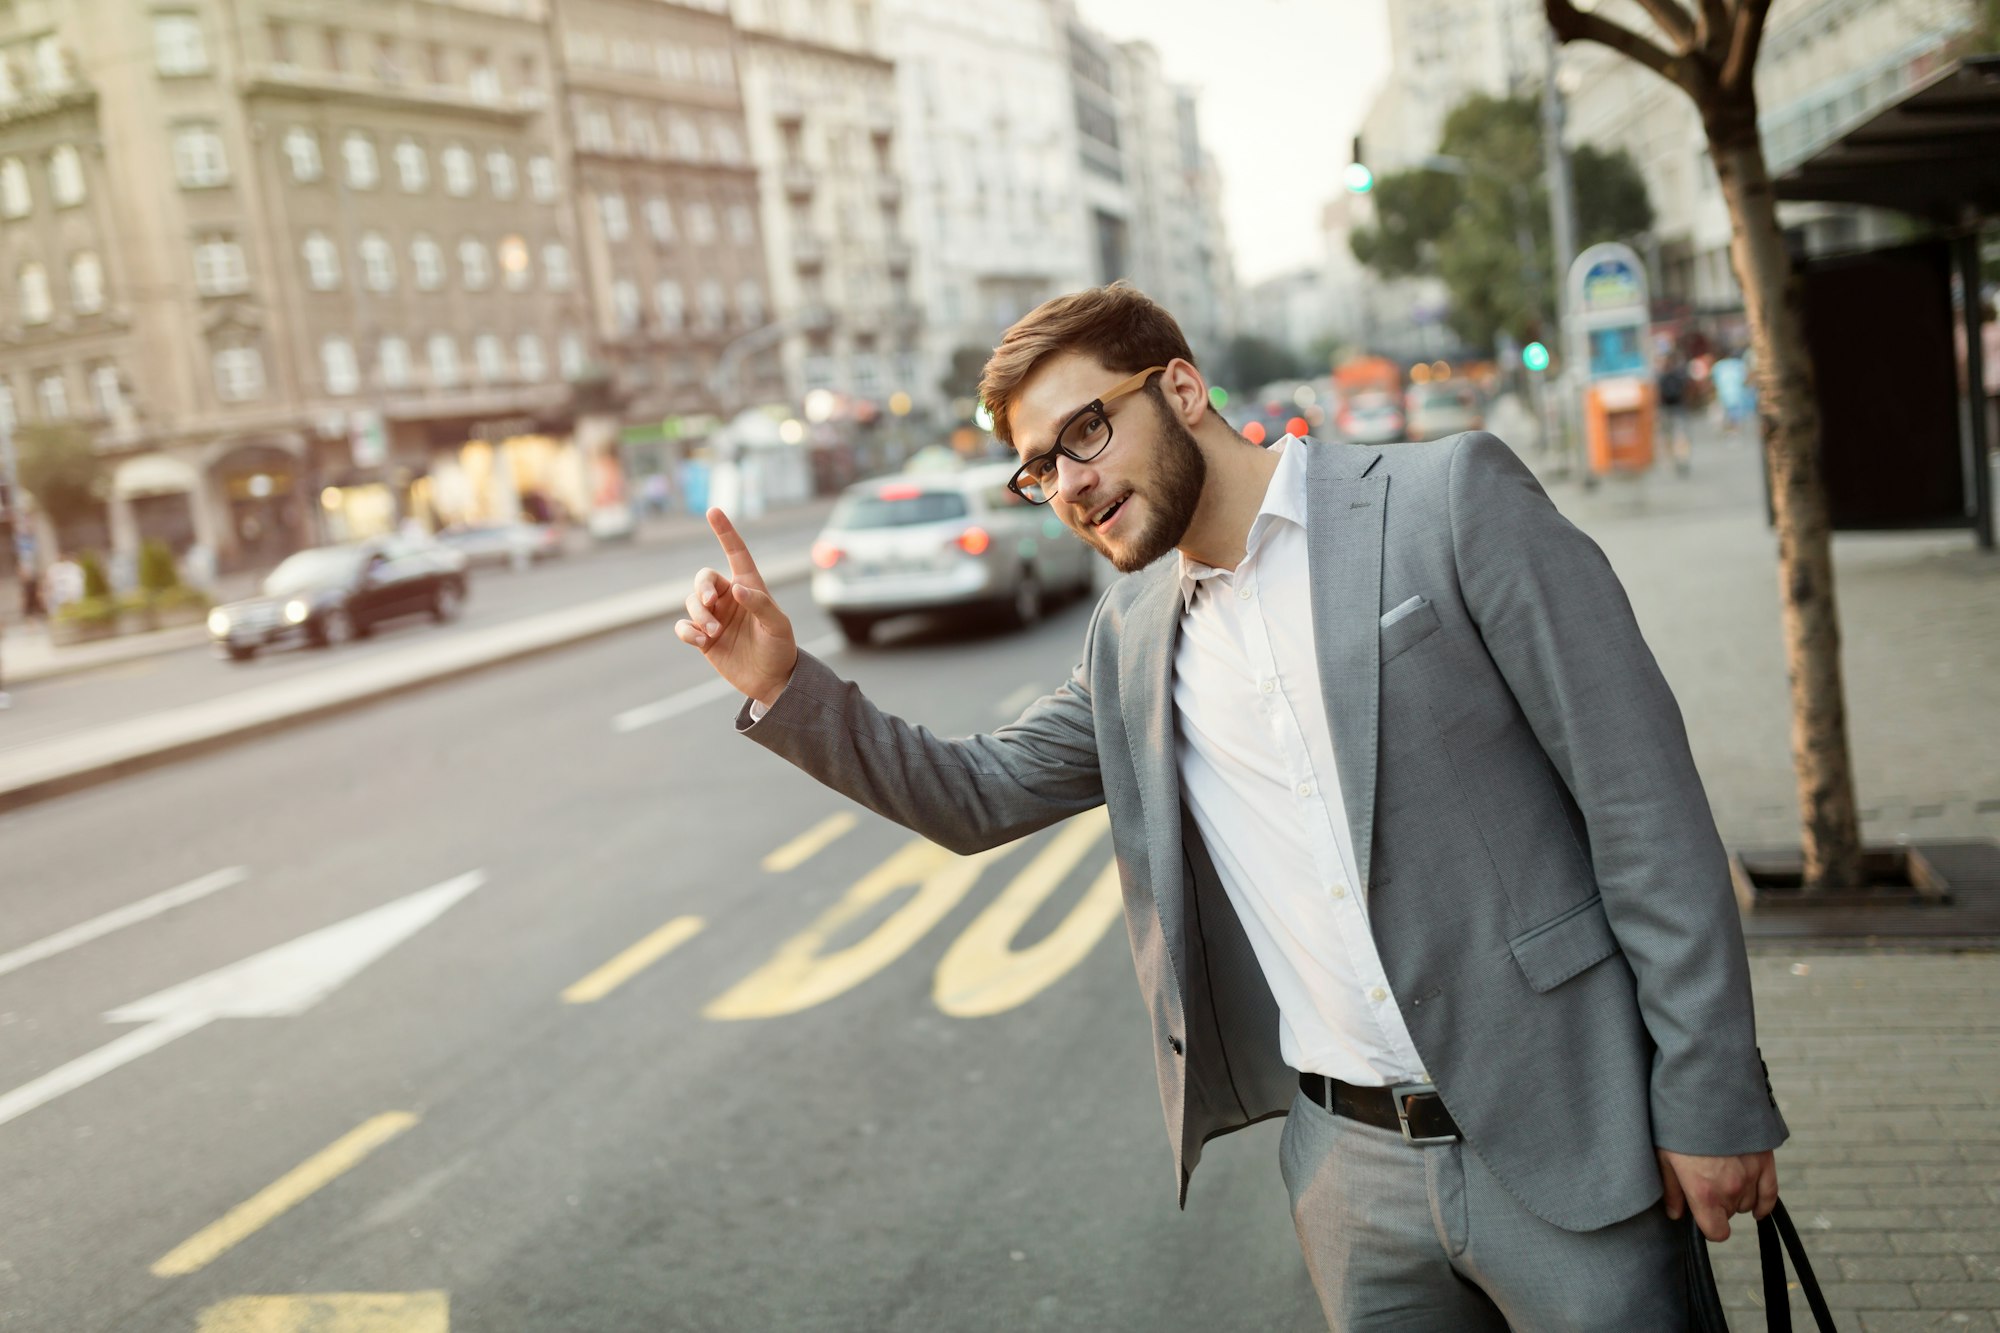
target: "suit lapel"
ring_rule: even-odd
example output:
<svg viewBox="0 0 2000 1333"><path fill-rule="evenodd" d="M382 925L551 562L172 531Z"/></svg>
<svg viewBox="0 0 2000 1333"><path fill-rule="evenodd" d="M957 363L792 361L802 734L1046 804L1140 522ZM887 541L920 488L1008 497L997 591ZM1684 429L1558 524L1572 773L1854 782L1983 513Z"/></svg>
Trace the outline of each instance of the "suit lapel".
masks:
<svg viewBox="0 0 2000 1333"><path fill-rule="evenodd" d="M1120 639L1119 678L1121 706L1145 818L1149 875L1164 936L1184 995L1186 980L1184 928L1184 857L1181 845L1181 804L1177 768L1173 691L1174 662L1182 607L1171 554L1166 569L1153 571L1151 584L1130 604Z"/></svg>
<svg viewBox="0 0 2000 1333"><path fill-rule="evenodd" d="M1309 447L1307 527L1313 626L1323 695L1360 882L1355 891L1365 893L1370 881L1378 757L1381 579L1387 478L1366 476L1381 456L1379 450L1340 445L1313 444Z"/></svg>

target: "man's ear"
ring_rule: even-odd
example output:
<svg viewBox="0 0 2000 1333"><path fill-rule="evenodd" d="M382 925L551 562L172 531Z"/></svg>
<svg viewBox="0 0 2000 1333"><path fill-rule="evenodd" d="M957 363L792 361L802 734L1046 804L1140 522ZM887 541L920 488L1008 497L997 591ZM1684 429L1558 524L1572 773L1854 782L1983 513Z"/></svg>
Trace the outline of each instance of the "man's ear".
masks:
<svg viewBox="0 0 2000 1333"><path fill-rule="evenodd" d="M1185 427L1192 429L1199 424L1210 409L1207 386L1199 370L1190 361L1177 358L1170 362L1161 382L1162 392Z"/></svg>

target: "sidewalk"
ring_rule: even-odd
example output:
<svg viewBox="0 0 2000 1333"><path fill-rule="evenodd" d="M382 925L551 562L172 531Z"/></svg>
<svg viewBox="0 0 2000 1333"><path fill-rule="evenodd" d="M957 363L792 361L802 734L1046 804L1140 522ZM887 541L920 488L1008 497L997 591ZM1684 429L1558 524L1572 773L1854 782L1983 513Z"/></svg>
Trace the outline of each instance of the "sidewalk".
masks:
<svg viewBox="0 0 2000 1333"><path fill-rule="evenodd" d="M1758 945L1752 961L1760 1040L1792 1137L1777 1155L1784 1194L1842 1330L2000 1329L2000 953ZM1766 525L1757 446L1698 428L1690 478L1665 467L1640 480L1608 480L1595 491L1545 476L1551 498L1607 552L1677 696L1722 837L1732 846L1798 843L1789 736L1790 708L1779 621L1775 536ZM1834 545L1849 723L1865 837L1870 843L2000 835L2000 557L1979 553L1970 534L1837 534ZM1754 1228L1743 1227L1711 1252L1736 1328L1764 1328ZM1495 424L1538 472L1550 471L1526 430L1516 440ZM1795 1292L1795 1327L1813 1327Z"/></svg>

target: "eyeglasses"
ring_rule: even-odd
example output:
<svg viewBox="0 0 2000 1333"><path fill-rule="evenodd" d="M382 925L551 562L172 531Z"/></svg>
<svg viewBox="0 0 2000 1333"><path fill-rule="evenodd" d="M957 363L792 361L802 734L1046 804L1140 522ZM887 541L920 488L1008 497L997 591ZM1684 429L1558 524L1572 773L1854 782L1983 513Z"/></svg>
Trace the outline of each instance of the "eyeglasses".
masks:
<svg viewBox="0 0 2000 1333"><path fill-rule="evenodd" d="M1112 441L1112 429L1107 409L1108 405L1143 388L1153 375L1164 373L1166 366L1155 366L1125 379L1069 417L1057 433L1052 448L1025 461L1008 483L1009 489L1032 504L1046 504L1053 498L1058 484L1058 455L1066 456L1076 462L1088 462L1102 453Z"/></svg>

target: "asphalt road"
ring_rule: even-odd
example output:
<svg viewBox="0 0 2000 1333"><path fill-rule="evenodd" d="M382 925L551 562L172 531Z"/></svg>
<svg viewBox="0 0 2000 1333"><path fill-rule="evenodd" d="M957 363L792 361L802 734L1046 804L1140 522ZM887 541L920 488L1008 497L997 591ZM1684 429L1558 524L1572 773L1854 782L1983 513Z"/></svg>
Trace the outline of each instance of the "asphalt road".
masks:
<svg viewBox="0 0 2000 1333"><path fill-rule="evenodd" d="M714 697L706 665L660 626L609 637L0 817L0 1329L24 1333L147 1333L723 1330L1306 1330L1322 1327L1290 1228L1271 1123L1212 1145L1181 1213L1122 922L1102 912L1109 842L1087 816L976 863L949 856L854 808L729 731L735 700ZM830 654L880 702L952 735L989 727L1068 673L1089 611L1077 603L1029 632L1001 634L902 622L876 647ZM377 909L418 914L397 924L377 915L222 985L172 988ZM193 899L111 929L104 915L238 866ZM795 584L777 590L808 642L832 636ZM94 921L104 933L38 957L22 950ZM621 731L614 720L669 698L662 720ZM22 1088L48 1093L64 1069L74 1084L21 1111ZM118 1041L102 1073L75 1064Z"/></svg>

